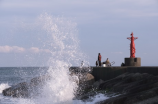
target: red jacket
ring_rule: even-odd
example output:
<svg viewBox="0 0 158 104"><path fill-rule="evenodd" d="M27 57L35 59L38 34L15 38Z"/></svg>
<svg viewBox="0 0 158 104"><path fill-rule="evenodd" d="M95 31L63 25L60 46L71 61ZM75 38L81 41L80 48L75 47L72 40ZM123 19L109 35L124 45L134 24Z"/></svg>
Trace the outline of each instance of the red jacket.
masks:
<svg viewBox="0 0 158 104"><path fill-rule="evenodd" d="M101 61L101 55L98 55L98 60Z"/></svg>

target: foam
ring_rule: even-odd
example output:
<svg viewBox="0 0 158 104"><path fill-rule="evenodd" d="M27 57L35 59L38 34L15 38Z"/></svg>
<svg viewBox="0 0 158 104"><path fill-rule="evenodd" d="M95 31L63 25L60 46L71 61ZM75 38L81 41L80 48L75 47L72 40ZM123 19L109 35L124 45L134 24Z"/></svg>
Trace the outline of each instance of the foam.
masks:
<svg viewBox="0 0 158 104"><path fill-rule="evenodd" d="M2 91L5 89L11 87L7 84L9 83L1 83L0 86L0 92L2 95Z"/></svg>

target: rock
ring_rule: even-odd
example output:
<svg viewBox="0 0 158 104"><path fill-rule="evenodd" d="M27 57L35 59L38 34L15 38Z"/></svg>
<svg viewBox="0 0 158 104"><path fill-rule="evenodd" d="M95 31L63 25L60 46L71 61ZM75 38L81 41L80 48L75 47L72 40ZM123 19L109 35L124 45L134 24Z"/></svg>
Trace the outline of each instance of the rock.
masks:
<svg viewBox="0 0 158 104"><path fill-rule="evenodd" d="M3 90L2 93L5 96L20 97L30 97L38 94L38 92L43 85L49 80L51 79L51 76L47 75L43 75L43 76L36 77L27 82L23 82ZM74 81L75 82L79 85L78 91L80 91L90 87L94 82L94 76L88 73L82 73L78 74L72 73L70 76L70 80Z"/></svg>
<svg viewBox="0 0 158 104"><path fill-rule="evenodd" d="M84 73L86 74L82 74L81 78L80 76L79 79L80 84L85 83L89 85L92 85L93 84L95 80L94 81L94 76L93 75L89 73Z"/></svg>
<svg viewBox="0 0 158 104"><path fill-rule="evenodd" d="M28 88L28 83L24 82L22 83L20 83L16 85L11 87L4 90L2 91L4 92L2 92L4 96L8 96L17 97L28 97L28 92L29 86Z"/></svg>
<svg viewBox="0 0 158 104"><path fill-rule="evenodd" d="M28 97L32 95L33 93L34 95L38 93L37 90L40 86L42 86L45 82L46 81L50 79L50 76L48 75L44 75L46 76L42 76L31 79L31 81L29 82L23 82L16 85L13 85L13 86L3 90L2 93L4 96L20 97Z"/></svg>
<svg viewBox="0 0 158 104"><path fill-rule="evenodd" d="M144 100L139 102L133 104L158 104L158 96L155 96L155 97Z"/></svg>
<svg viewBox="0 0 158 104"><path fill-rule="evenodd" d="M99 85L99 89L101 90L105 90L111 92L118 93L118 92L122 95L114 97L113 97L104 101L98 103L101 104L133 104L138 102L142 102L143 100L150 99L156 96L158 96L158 76L154 76L146 73L141 74L139 73L125 73L113 79L103 82Z"/></svg>
<svg viewBox="0 0 158 104"><path fill-rule="evenodd" d="M93 83L93 87L97 89L99 88L100 84L104 83L104 82L101 78L100 80Z"/></svg>
<svg viewBox="0 0 158 104"><path fill-rule="evenodd" d="M94 76L92 74L88 73L71 73L70 75L73 81L74 81L79 84L83 84L92 85L95 81Z"/></svg>

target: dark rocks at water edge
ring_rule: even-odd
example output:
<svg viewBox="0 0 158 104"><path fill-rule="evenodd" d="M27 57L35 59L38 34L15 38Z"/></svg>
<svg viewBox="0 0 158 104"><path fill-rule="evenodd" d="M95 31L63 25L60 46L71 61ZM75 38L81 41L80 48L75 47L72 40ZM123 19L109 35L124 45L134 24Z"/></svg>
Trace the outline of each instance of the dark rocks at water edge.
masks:
<svg viewBox="0 0 158 104"><path fill-rule="evenodd" d="M39 90L41 86L44 85L45 81L50 79L50 76L48 75L43 75L45 76L36 77L32 79L31 80L31 81L26 82L22 82L16 85L14 85L8 88L3 90L2 94L5 96L20 97L29 97L29 96L38 94L38 88Z"/></svg>
<svg viewBox="0 0 158 104"><path fill-rule="evenodd" d="M76 79L76 83L80 84L79 85L78 95L77 93L76 95L76 99L79 99L85 101L99 93L105 93L107 97L108 96L110 97L109 99L98 102L98 104L158 104L158 76L150 75L152 74L142 73L144 74L136 73L125 73L121 75L110 80L105 81L101 80L94 82L94 78L91 74L87 73L72 73L71 76L76 75L79 77L79 83ZM23 97L28 97L33 95L31 94L38 94L38 90L40 87L40 86L44 85L46 81L50 80L50 76L48 75L44 75L46 76L42 76L34 78L29 82L26 82L20 83L2 91L4 96Z"/></svg>
<svg viewBox="0 0 158 104"><path fill-rule="evenodd" d="M43 75L45 76L34 77L36 78L31 79L31 81L25 82L20 83L12 86L4 90L2 91L4 92L2 92L4 96L20 97L30 97L38 95L40 90L43 85L45 85L45 83L51 79L51 76L47 75ZM70 80L72 80L78 84L78 85L82 87L84 86L84 88L87 88L94 83L94 79L93 75L92 75L89 73L84 73L80 74L82 73L78 74L72 73L70 75ZM78 90L78 94L80 91L81 90L83 89L81 88L79 88L80 90ZM77 78L80 78L78 79L76 79L76 77L73 76L77 76Z"/></svg>
<svg viewBox="0 0 158 104"><path fill-rule="evenodd" d="M121 94L121 95L114 97L111 98L104 101L99 102L98 104L158 104L158 80L158 76L154 76L146 73L141 74L139 73L125 73L113 79L106 81L102 82L96 86L100 91L103 90L107 91L107 93L108 93L112 92ZM150 101L150 102L148 101L149 99ZM155 100L156 98L157 100Z"/></svg>
<svg viewBox="0 0 158 104"><path fill-rule="evenodd" d="M105 94L109 99L106 99L98 102L97 104L158 104L158 76L150 75L152 74L142 73L144 74L136 73L125 73L121 75L110 80L105 81L101 80L96 81L91 87L91 89L87 89L87 92L85 89L85 93L77 98L78 99L79 99L86 102L88 100L94 100L92 99L96 94L101 93Z"/></svg>

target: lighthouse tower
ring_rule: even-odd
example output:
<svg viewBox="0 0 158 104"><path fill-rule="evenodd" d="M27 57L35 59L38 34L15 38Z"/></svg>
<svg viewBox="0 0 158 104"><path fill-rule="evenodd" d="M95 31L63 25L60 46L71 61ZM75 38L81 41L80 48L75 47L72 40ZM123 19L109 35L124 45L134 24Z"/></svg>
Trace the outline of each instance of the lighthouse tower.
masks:
<svg viewBox="0 0 158 104"><path fill-rule="evenodd" d="M141 66L141 58L137 57L135 57L136 50L135 47L134 40L138 39L138 37L134 37L133 35L133 31L131 34L131 37L126 38L129 39L131 41L130 46L130 58L125 58L125 66Z"/></svg>

